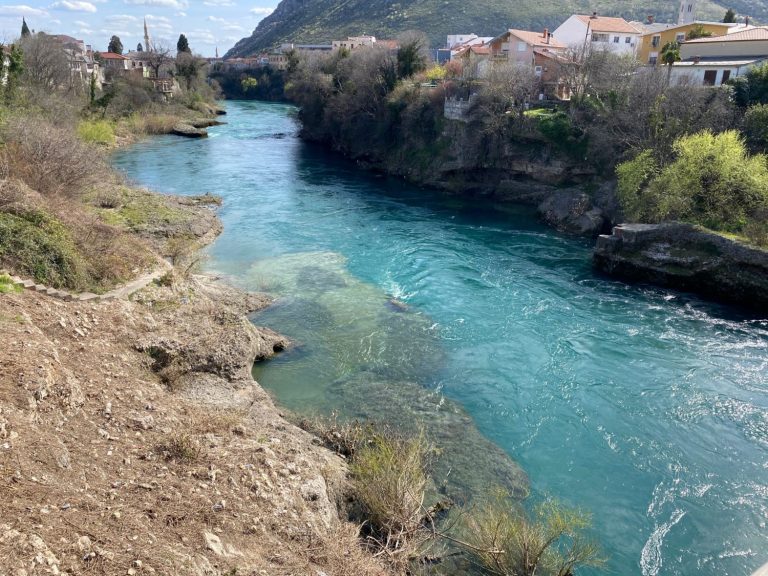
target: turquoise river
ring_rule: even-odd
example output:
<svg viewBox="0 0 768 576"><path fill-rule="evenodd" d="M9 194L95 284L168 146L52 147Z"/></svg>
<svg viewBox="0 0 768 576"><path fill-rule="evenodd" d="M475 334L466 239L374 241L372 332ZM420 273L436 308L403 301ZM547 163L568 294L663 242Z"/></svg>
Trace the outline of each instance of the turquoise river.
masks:
<svg viewBox="0 0 768 576"><path fill-rule="evenodd" d="M277 304L252 318L289 336L296 344L287 354L253 368L255 377L284 406L299 413L376 418L402 428L421 421L451 455L436 471L438 483L454 497L473 494L496 483L524 491L527 473L532 500L554 497L592 512L595 533L609 558L604 574L746 576L768 560L768 321L662 289L628 285L596 275L591 268L590 241L560 235L538 223L530 209L454 198L367 173L321 149L301 142L293 108L284 105L230 102L225 126L212 128L208 139L194 141L167 136L144 141L115 155L113 163L137 183L165 193L222 195L224 232L209 251L208 267L244 288L270 292Z"/></svg>

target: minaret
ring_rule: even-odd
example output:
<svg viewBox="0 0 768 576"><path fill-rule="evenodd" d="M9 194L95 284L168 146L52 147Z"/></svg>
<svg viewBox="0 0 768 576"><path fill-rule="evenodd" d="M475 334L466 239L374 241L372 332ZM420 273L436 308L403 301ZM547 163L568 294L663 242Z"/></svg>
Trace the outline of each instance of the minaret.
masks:
<svg viewBox="0 0 768 576"><path fill-rule="evenodd" d="M696 18L697 0L681 0L678 18L678 25L693 23Z"/></svg>
<svg viewBox="0 0 768 576"><path fill-rule="evenodd" d="M152 51L152 47L150 38L146 21L146 18L144 18L144 49L147 53Z"/></svg>

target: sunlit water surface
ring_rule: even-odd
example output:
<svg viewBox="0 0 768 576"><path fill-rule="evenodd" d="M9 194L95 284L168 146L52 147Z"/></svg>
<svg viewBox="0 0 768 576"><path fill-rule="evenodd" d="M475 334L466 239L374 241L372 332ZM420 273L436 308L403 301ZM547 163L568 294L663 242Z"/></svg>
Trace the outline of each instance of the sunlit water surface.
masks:
<svg viewBox="0 0 768 576"><path fill-rule="evenodd" d="M596 276L590 266L590 242L561 236L540 225L527 209L452 199L396 181L377 178L298 140L292 108L283 105L229 102L228 125L211 129L211 138L195 141L166 137L149 140L116 154L113 162L137 182L166 193L222 195L224 232L211 249L209 267L247 288L271 291L278 305L252 318L291 337L298 344L293 352L255 368L255 377L285 405L295 411L388 419L396 423L435 420L443 441L465 447L440 475L455 475L459 486L473 491L493 477L520 479L512 464L498 464L505 460L488 438L520 464L529 476L535 499L550 495L592 511L596 533L610 559L606 573L656 575L746 575L768 559L768 323L685 296L653 288L629 286Z"/></svg>

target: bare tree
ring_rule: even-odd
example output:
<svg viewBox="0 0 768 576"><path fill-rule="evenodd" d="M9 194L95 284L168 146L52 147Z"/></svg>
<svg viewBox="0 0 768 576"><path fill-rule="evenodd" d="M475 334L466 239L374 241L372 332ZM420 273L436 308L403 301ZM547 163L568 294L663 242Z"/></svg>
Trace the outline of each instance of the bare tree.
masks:
<svg viewBox="0 0 768 576"><path fill-rule="evenodd" d="M474 110L474 115L482 121L485 132L491 134L500 134L509 124L511 118L522 118L525 106L538 91L539 80L531 66L515 63L501 62L492 64L489 68L486 78L486 82L481 91L479 100Z"/></svg>
<svg viewBox="0 0 768 576"><path fill-rule="evenodd" d="M22 39L21 46L24 53L24 76L28 83L36 88L52 90L71 87L71 75L69 59L61 42L54 37L41 33L28 36Z"/></svg>
<svg viewBox="0 0 768 576"><path fill-rule="evenodd" d="M158 42L153 44L151 51L146 51L143 53L143 57L152 71L154 78L159 78L163 68L170 65L173 60L171 49L161 42Z"/></svg>

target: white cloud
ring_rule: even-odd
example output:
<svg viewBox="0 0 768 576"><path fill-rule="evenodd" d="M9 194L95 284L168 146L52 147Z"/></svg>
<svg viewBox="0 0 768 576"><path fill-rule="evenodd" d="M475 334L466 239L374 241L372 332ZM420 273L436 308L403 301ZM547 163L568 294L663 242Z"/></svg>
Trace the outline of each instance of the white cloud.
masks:
<svg viewBox="0 0 768 576"><path fill-rule="evenodd" d="M234 1L230 0L206 0L202 3L206 6L221 7L231 7L236 5Z"/></svg>
<svg viewBox="0 0 768 576"><path fill-rule="evenodd" d="M255 7L249 10L250 13L264 17L270 14L274 11L274 8L268 7Z"/></svg>
<svg viewBox="0 0 768 576"><path fill-rule="evenodd" d="M50 8L57 10L62 10L80 12L95 13L97 10L96 6L90 2L79 0L60 0L52 4Z"/></svg>
<svg viewBox="0 0 768 576"><path fill-rule="evenodd" d="M189 3L185 0L124 0L125 4L167 7L178 9L186 9Z"/></svg>
<svg viewBox="0 0 768 576"><path fill-rule="evenodd" d="M25 5L13 5L9 6L0 6L0 16L47 16L48 12L44 10L35 8Z"/></svg>

